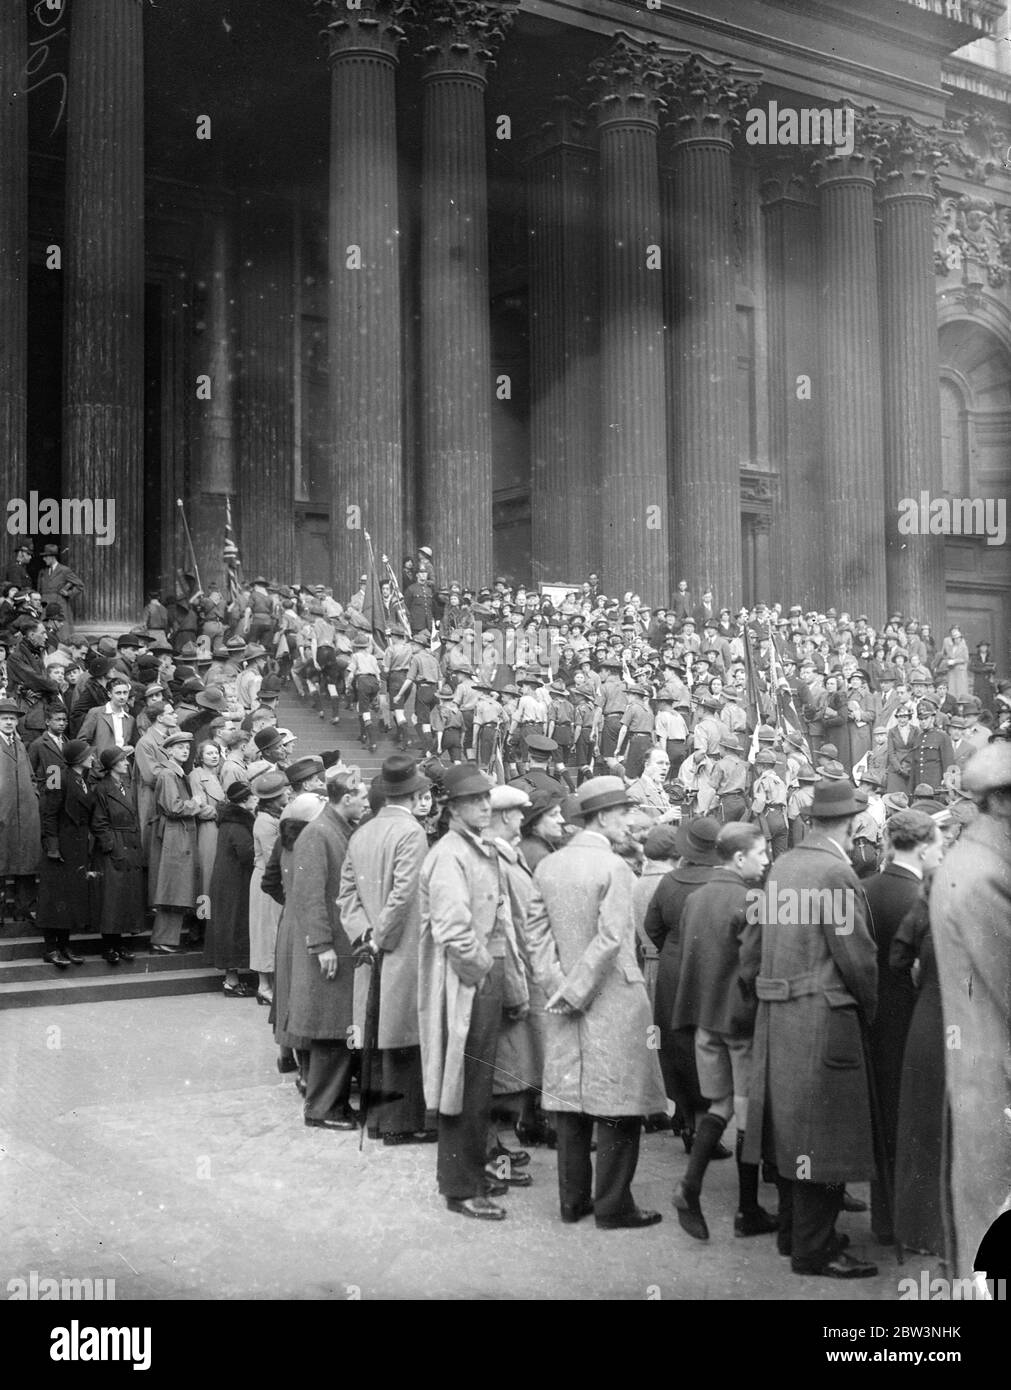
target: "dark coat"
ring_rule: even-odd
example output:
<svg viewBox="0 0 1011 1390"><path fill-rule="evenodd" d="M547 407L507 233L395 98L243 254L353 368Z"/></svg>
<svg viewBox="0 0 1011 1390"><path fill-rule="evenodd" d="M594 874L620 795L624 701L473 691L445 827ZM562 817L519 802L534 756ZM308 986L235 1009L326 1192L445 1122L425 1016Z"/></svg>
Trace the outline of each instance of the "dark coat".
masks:
<svg viewBox="0 0 1011 1390"><path fill-rule="evenodd" d="M294 867L284 913L292 937L291 975L287 1017L278 1018L284 1031L314 1040L345 1040L353 1026L354 986L354 959L337 904L343 862L352 828L334 807L328 804L320 815L302 830L294 849ZM337 975L330 981L321 972L317 956L331 947L338 955Z"/></svg>
<svg viewBox="0 0 1011 1390"><path fill-rule="evenodd" d="M909 793L914 785L910 780L917 730L910 729L907 743L903 746L897 727L893 727L888 731L886 763L886 793Z"/></svg>
<svg viewBox="0 0 1011 1390"><path fill-rule="evenodd" d="M219 808L217 850L210 884L211 938L211 959L214 966L222 970L246 969L249 965L249 887L254 861L253 829L254 815L250 810L226 802Z"/></svg>
<svg viewBox="0 0 1011 1390"><path fill-rule="evenodd" d="M145 907L141 832L137 815L135 793L132 786L112 774L95 782L92 815L92 829L95 840L95 867L100 873L100 930L104 936L136 932L143 928Z"/></svg>
<svg viewBox="0 0 1011 1390"><path fill-rule="evenodd" d="M48 780L50 769L54 767L62 769L66 766L62 748L57 746L50 734L46 732L31 742L27 749L29 761L37 788L41 791Z"/></svg>
<svg viewBox="0 0 1011 1390"><path fill-rule="evenodd" d="M755 1011L753 983L759 971L761 928L753 911L749 909L748 887L738 873L718 866L709 879L686 901L681 922L682 949L680 974L673 1016L673 1027L701 1027L728 1037L743 1038L753 1035Z"/></svg>
<svg viewBox="0 0 1011 1390"><path fill-rule="evenodd" d="M782 904L784 892L842 890L852 911L852 931L840 932L834 920L824 921L817 905L808 901L805 925L799 926L778 910L763 928L761 973L756 982L759 1001L753 1049L753 1068L744 1159L755 1163L765 1154L784 1174L826 1184L866 1180L875 1175L868 1081L861 1020L873 1021L877 992L877 962L862 888L846 856L816 827L800 846L777 859L767 891ZM789 982L789 998L777 999L784 989L772 982Z"/></svg>
<svg viewBox="0 0 1011 1390"><path fill-rule="evenodd" d="M667 1096L685 1110L706 1107L700 1089L695 1058L693 1029L675 1029L672 1022L681 964L681 921L684 908L690 896L713 876L714 866L696 864L683 860L661 880L646 912L644 928L646 934L659 952L654 1003L654 1020L659 1029L659 1058Z"/></svg>
<svg viewBox="0 0 1011 1390"><path fill-rule="evenodd" d="M936 790L943 786L944 773L955 760L951 740L947 734L937 728L927 731L918 731L914 743L910 784L911 789L922 783L926 783Z"/></svg>
<svg viewBox="0 0 1011 1390"><path fill-rule="evenodd" d="M62 931L80 931L91 926L96 917L95 895L88 877L90 869L90 823L95 798L81 771L69 768L62 779L62 785L45 791L40 802L42 841L45 853L41 861L38 906L38 921L43 928ZM49 857L51 852L58 852L60 859Z"/></svg>
<svg viewBox="0 0 1011 1390"><path fill-rule="evenodd" d="M876 1017L869 1031L871 1062L874 1072L887 1151L894 1162L903 1056L907 1036L917 995L907 966L895 971L889 965L892 942L900 924L916 903L923 883L910 871L890 862L880 874L873 874L863 882L870 913L869 924L877 946L878 978L878 1001Z"/></svg>
<svg viewBox="0 0 1011 1390"><path fill-rule="evenodd" d="M20 738L15 734L9 743L0 735L0 875L34 875L38 870L40 854L40 822L39 807L28 754Z"/></svg>

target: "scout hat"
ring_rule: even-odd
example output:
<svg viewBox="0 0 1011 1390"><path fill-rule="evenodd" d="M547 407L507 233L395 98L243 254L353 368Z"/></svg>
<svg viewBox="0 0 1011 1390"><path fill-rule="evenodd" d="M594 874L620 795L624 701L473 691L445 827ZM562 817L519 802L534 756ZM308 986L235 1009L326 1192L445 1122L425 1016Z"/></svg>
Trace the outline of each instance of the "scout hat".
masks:
<svg viewBox="0 0 1011 1390"><path fill-rule="evenodd" d="M736 736L731 733L720 738L720 747L739 753L742 751L740 742Z"/></svg>
<svg viewBox="0 0 1011 1390"><path fill-rule="evenodd" d="M763 749L756 754L755 761L756 765L769 766L775 766L777 761L774 753L770 750Z"/></svg>

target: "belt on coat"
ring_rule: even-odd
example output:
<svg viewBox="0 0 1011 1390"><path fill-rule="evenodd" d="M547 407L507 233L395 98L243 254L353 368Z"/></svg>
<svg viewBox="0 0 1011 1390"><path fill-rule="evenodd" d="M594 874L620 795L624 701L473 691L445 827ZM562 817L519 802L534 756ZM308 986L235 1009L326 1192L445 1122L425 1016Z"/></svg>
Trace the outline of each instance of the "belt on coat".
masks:
<svg viewBox="0 0 1011 1390"><path fill-rule="evenodd" d="M757 998L769 1002L783 1002L796 998L820 993L823 988L816 973L809 973L787 979L758 976L755 982Z"/></svg>

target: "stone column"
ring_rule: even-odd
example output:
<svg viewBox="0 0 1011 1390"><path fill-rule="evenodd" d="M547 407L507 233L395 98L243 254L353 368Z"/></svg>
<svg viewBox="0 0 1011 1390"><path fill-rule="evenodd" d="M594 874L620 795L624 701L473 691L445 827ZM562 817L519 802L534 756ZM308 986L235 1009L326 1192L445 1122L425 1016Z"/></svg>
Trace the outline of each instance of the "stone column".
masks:
<svg viewBox="0 0 1011 1390"><path fill-rule="evenodd" d="M657 146L664 77L657 44L639 45L619 33L608 54L591 65L590 85L598 128L600 159L600 396L602 455L599 507L602 528L601 581L609 593L633 588L651 605L667 604L670 594L669 559L670 546L663 322L663 255Z"/></svg>
<svg viewBox="0 0 1011 1390"><path fill-rule="evenodd" d="M421 506L424 519L423 541L434 548L436 572L440 579L457 578L466 585L487 585L493 574L490 311L489 306L485 106L486 76L513 17L506 7L469 0L426 0L417 6L423 61L422 253L421 258L422 447Z"/></svg>
<svg viewBox="0 0 1011 1390"><path fill-rule="evenodd" d="M821 236L819 252L822 269L822 369L824 381L825 571L826 595L837 608L866 614L874 625L887 619L886 589L881 361L876 242L874 224L874 183L879 162L866 127L858 122L857 141L852 155L832 154L817 162Z"/></svg>
<svg viewBox="0 0 1011 1390"><path fill-rule="evenodd" d="M534 580L559 577L578 582L600 565L601 526L600 479L597 182L597 158L589 128L570 99L561 97L554 103L554 118L533 137L529 149L531 429L532 453L531 508Z"/></svg>
<svg viewBox="0 0 1011 1390"><path fill-rule="evenodd" d="M675 411L672 433L673 508L677 578L686 578L693 594L711 586L718 604L738 606L742 590L742 558L739 443L737 432L736 302L731 171L732 138L741 112L754 94L758 73L691 55L675 66L669 102L674 214L674 393Z"/></svg>
<svg viewBox="0 0 1011 1390"><path fill-rule="evenodd" d="M260 192L244 197L240 220L240 250L242 269L239 298L240 392L239 466L236 481L238 500L237 537L245 577L250 580L260 571L270 580L289 582L295 571L294 506L294 342L293 221L289 204Z"/></svg>
<svg viewBox="0 0 1011 1390"><path fill-rule="evenodd" d="M0 455L8 498L25 496L28 263L28 107L26 86L27 38L26 11L23 3L0 5L0 324L4 325L0 338Z"/></svg>
<svg viewBox="0 0 1011 1390"><path fill-rule="evenodd" d="M77 0L72 8L67 125L63 446L63 496L115 501L115 546L98 547L91 535L71 539L69 561L87 586L76 616L98 621L135 621L143 606L144 350L144 125L143 8L139 0Z"/></svg>
<svg viewBox="0 0 1011 1390"><path fill-rule="evenodd" d="M879 192L882 221L881 260L885 494L888 611L901 611L942 627L945 617L944 537L898 533L899 503L927 489L932 497L943 492L937 325L933 256L936 171L944 158L931 133L904 119L878 123L876 129L883 139Z"/></svg>
<svg viewBox="0 0 1011 1390"><path fill-rule="evenodd" d="M210 399L197 399L194 408L194 481L189 522L205 587L221 582L226 498L236 499L236 467L235 406L237 394L235 296L236 292L235 237L232 214L226 209L208 212L201 248L200 267L195 287L195 372L209 378Z"/></svg>
<svg viewBox="0 0 1011 1390"><path fill-rule="evenodd" d="M405 6L397 0L364 0L362 10L350 10L342 0L330 0L334 14L329 26L331 75L329 367L333 449L331 458L332 568L335 593L342 602L353 593L368 558L361 532L368 529L378 554L385 550L399 564L403 541L402 359L396 107L397 54L404 35L397 22Z"/></svg>
<svg viewBox="0 0 1011 1390"><path fill-rule="evenodd" d="M773 165L762 185L768 316L770 463L779 473L778 503L774 509L775 542L772 565L772 591L759 597L776 597L811 608L827 604L823 570L823 500L821 410L823 378L819 369L819 332L817 274L818 214L809 179L788 161Z"/></svg>

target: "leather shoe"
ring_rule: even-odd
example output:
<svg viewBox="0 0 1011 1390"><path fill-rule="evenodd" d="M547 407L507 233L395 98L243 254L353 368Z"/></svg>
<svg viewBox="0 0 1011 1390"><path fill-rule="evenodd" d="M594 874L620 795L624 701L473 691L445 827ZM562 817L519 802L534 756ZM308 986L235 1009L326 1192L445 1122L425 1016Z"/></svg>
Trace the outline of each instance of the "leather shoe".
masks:
<svg viewBox="0 0 1011 1390"><path fill-rule="evenodd" d="M103 958L109 965L114 966L118 964L120 959L119 953L114 949L102 953Z"/></svg>
<svg viewBox="0 0 1011 1390"><path fill-rule="evenodd" d="M68 968L70 964L69 960L64 958L62 952L55 950L44 952L43 958L44 962L52 964L61 970Z"/></svg>
<svg viewBox="0 0 1011 1390"><path fill-rule="evenodd" d="M121 946L115 949L120 960L129 962L135 960L135 953L128 949Z"/></svg>
<svg viewBox="0 0 1011 1390"><path fill-rule="evenodd" d="M672 1199L681 1227L693 1238L702 1241L709 1240L709 1230L700 1206L699 1195L687 1190L682 1179L675 1186Z"/></svg>
<svg viewBox="0 0 1011 1390"><path fill-rule="evenodd" d="M284 1074L298 1071L298 1063L293 1054L279 1054L276 1063L278 1072Z"/></svg>
<svg viewBox="0 0 1011 1390"><path fill-rule="evenodd" d="M305 1126L332 1130L347 1131L354 1131L357 1127L357 1119L352 1115L320 1119L305 1116L304 1121Z"/></svg>
<svg viewBox="0 0 1011 1390"><path fill-rule="evenodd" d="M578 1204L561 1204L561 1219L563 1223L572 1224L576 1223L588 1215L593 1214L594 1204L592 1200L586 1199Z"/></svg>
<svg viewBox="0 0 1011 1390"><path fill-rule="evenodd" d="M711 1156L712 1161L728 1159L733 1156L733 1151L722 1143L717 1143Z"/></svg>
<svg viewBox="0 0 1011 1390"><path fill-rule="evenodd" d="M174 946L155 944L150 947L151 953L155 954L170 955L177 953Z"/></svg>
<svg viewBox="0 0 1011 1390"><path fill-rule="evenodd" d="M530 1161L530 1154L523 1150L510 1150L500 1143L489 1152L489 1162L501 1159L507 1159L513 1168L519 1168L527 1166Z"/></svg>
<svg viewBox="0 0 1011 1390"><path fill-rule="evenodd" d="M745 1237L768 1234L778 1231L778 1219L760 1207L750 1212L737 1211L734 1221L734 1234L738 1237Z"/></svg>
<svg viewBox="0 0 1011 1390"><path fill-rule="evenodd" d="M849 1213L862 1213L867 1212L868 1206L866 1202L852 1196L845 1190L843 1196L841 1206L841 1210Z"/></svg>
<svg viewBox="0 0 1011 1390"><path fill-rule="evenodd" d="M636 1229L656 1224L663 1220L661 1213L637 1208L633 1208L629 1213L619 1216L596 1216L596 1228L607 1230L624 1229Z"/></svg>
<svg viewBox="0 0 1011 1390"><path fill-rule="evenodd" d="M84 957L72 951L69 947L64 947L63 954L70 963L77 966L82 965L86 962Z"/></svg>
<svg viewBox="0 0 1011 1390"><path fill-rule="evenodd" d="M493 1181L503 1183L507 1187L526 1188L532 1186L533 1180L531 1175L527 1173L513 1173L507 1166L496 1161L485 1165L486 1176Z"/></svg>
<svg viewBox="0 0 1011 1390"><path fill-rule="evenodd" d="M446 1198L447 1210L470 1217L481 1220L499 1221L505 1219L507 1213L505 1209L484 1197L479 1196L467 1199Z"/></svg>
<svg viewBox="0 0 1011 1390"><path fill-rule="evenodd" d="M792 1272L802 1275L816 1275L838 1279L855 1279L875 1277L878 1273L878 1267L872 1263L860 1260L842 1251L829 1258L816 1263L805 1260L791 1259Z"/></svg>

